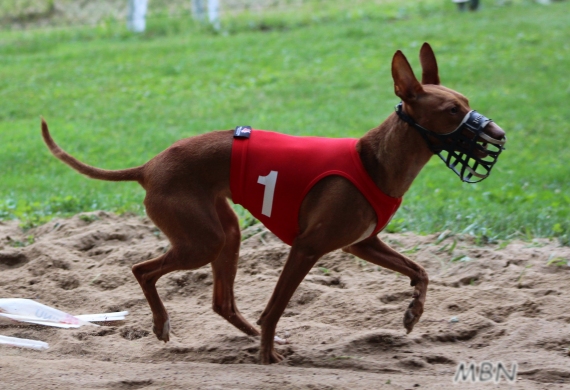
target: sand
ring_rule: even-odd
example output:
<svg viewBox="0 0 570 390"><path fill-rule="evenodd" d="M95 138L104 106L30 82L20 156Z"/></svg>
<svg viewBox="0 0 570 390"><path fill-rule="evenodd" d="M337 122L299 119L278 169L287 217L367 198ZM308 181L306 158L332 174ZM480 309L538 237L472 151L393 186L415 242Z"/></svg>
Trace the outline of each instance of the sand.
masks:
<svg viewBox="0 0 570 390"><path fill-rule="evenodd" d="M350 389L480 389L481 383L452 384L459 362L501 362L508 369L517 364L516 382L511 385L503 375L498 384L486 383L484 388L570 389L570 299L568 290L570 247L561 247L556 240L513 241L481 245L468 235L381 234L381 238L425 267L431 278L424 315L411 334L407 335L402 325L403 314L411 299L412 289L407 278L338 251L325 256L303 281L278 324L277 335L290 343L276 348L287 357L283 363L266 367L258 364L259 340L244 335L211 310L212 278L209 267L167 274L158 283L159 292L170 314L173 331L169 344L158 341L152 333L152 318L148 305L130 270L132 265L165 252L169 241L146 219L135 216L119 216L105 212L92 212L53 221L23 233L16 221L0 223L0 298L29 298L73 314L81 314L129 310L126 321L69 329L13 324L0 325L0 335L48 341L50 348L44 352L0 345L0 387L4 389ZM238 308L254 324L269 298L289 249L260 225L245 230L235 290Z"/></svg>

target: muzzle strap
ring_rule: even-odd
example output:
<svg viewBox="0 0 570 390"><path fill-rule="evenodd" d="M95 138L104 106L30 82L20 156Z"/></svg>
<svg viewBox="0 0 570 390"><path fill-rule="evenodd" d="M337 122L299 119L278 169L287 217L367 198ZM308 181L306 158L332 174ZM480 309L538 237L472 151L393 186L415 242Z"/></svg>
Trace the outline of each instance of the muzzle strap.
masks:
<svg viewBox="0 0 570 390"><path fill-rule="evenodd" d="M488 177L500 154L504 149L506 138L499 140L492 138L482 131L492 120L473 110L466 114L462 121L456 129L449 133L443 134L436 133L427 129L420 125L412 118L403 111L403 103L400 102L396 107L396 112L399 117L418 131L425 140L430 150L439 156L442 161L459 176L462 181L470 183L476 183Z"/></svg>

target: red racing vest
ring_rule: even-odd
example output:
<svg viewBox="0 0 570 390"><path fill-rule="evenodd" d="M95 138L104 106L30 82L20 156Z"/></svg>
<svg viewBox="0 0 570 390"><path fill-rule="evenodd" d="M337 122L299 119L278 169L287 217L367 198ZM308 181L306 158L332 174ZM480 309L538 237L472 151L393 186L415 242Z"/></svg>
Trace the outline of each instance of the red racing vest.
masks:
<svg viewBox="0 0 570 390"><path fill-rule="evenodd" d="M262 130L250 130L244 130L248 138L233 137L230 176L230 189L233 202L241 205L285 243L291 245L299 232L298 215L301 204L308 191L320 180L329 175L340 175L352 182L365 197L376 212L377 223L372 235L375 235L386 226L401 204L402 198L393 198L383 193L376 185L365 170L356 148L357 139L349 138L330 138L293 136Z"/></svg>

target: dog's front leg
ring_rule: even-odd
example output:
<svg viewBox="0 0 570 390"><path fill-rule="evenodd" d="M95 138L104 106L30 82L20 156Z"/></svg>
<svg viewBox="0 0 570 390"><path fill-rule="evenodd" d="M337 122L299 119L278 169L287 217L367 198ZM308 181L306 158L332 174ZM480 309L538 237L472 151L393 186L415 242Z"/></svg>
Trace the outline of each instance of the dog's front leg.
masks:
<svg viewBox="0 0 570 390"><path fill-rule="evenodd" d="M284 358L274 350L274 342L276 326L288 303L297 288L301 282L322 255L322 254L306 247L297 240L293 245L273 293L266 307L257 323L261 326L261 336L260 359L262 364L278 363Z"/></svg>
<svg viewBox="0 0 570 390"><path fill-rule="evenodd" d="M376 236L364 240L356 244L343 248L343 250L369 262L400 273L407 276L411 279L411 286L415 287L413 295L413 299L405 313L403 323L409 334L412 331L414 326L419 320L423 312L429 280L426 271L419 265L391 248L383 242Z"/></svg>

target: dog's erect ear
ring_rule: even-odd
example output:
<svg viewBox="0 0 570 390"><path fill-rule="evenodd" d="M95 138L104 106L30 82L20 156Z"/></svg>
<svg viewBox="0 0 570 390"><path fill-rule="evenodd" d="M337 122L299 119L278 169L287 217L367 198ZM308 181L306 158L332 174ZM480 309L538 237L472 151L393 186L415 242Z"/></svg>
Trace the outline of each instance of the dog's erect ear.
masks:
<svg viewBox="0 0 570 390"><path fill-rule="evenodd" d="M420 53L420 60L422 68L422 84L430 84L439 85L440 83L436 58L434 53L430 45L426 41L421 48Z"/></svg>
<svg viewBox="0 0 570 390"><path fill-rule="evenodd" d="M392 75L394 82L395 94L404 101L414 100L417 96L419 94L423 92L423 88L416 78L408 61L402 52L399 49L395 54L392 61Z"/></svg>

